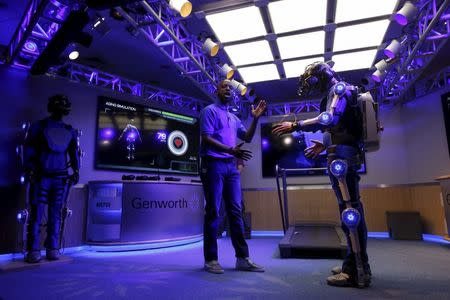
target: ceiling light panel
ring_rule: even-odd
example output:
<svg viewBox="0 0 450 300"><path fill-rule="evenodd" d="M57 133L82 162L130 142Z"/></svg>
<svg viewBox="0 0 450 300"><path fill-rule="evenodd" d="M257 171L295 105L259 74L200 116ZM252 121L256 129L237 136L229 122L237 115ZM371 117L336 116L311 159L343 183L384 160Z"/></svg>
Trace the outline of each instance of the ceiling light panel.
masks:
<svg viewBox="0 0 450 300"><path fill-rule="evenodd" d="M259 82L264 81L275 80L279 80L280 78L277 68L275 64L268 64L259 66L239 68L238 70L241 76L246 83Z"/></svg>
<svg viewBox="0 0 450 300"><path fill-rule="evenodd" d="M366 51L361 51L344 54L334 55L332 59L335 63L333 69L338 72L352 70L363 69L367 69L371 67L376 54L377 54L377 50L368 50Z"/></svg>
<svg viewBox="0 0 450 300"><path fill-rule="evenodd" d="M336 13L335 23L339 23L348 21L357 20L379 16L385 15L392 14L396 6L397 0L337 0L337 4Z"/></svg>
<svg viewBox="0 0 450 300"><path fill-rule="evenodd" d="M317 58L312 58L308 59L285 62L283 64L285 72L287 78L299 77L300 75L304 73L305 70L308 65L318 61L324 61L323 57L315 57Z"/></svg>
<svg viewBox="0 0 450 300"><path fill-rule="evenodd" d="M358 25L342 27L336 29L335 34L333 52L339 51L373 46L378 46L382 43L384 35L386 31L390 21L388 20L382 20L380 21L365 23Z"/></svg>
<svg viewBox="0 0 450 300"><path fill-rule="evenodd" d="M207 15L206 19L218 39L223 43L266 35L266 31L264 25L259 9L254 6L238 9L212 14Z"/></svg>
<svg viewBox="0 0 450 300"><path fill-rule="evenodd" d="M327 0L316 0L312 1L308 0L286 0L282 1L272 2L268 4L268 7L275 33L281 33L319 26L326 25Z"/></svg>
<svg viewBox="0 0 450 300"><path fill-rule="evenodd" d="M224 47L224 49L235 66L244 65L263 62L273 61L273 56L268 42L264 40L265 41L260 41L240 44Z"/></svg>
<svg viewBox="0 0 450 300"><path fill-rule="evenodd" d="M323 30L314 32L297 35L288 36L277 39L277 43L280 51L280 55L282 59L286 59L311 55L320 54L324 54L325 33Z"/></svg>

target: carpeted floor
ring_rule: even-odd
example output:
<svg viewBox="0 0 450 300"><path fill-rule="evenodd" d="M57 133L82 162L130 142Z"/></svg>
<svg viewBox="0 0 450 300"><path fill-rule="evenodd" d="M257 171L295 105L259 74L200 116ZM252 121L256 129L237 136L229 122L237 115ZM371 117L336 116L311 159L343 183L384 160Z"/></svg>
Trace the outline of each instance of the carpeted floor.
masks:
<svg viewBox="0 0 450 300"><path fill-rule="evenodd" d="M255 238L249 241L251 256L254 261L266 267L266 273L256 273L238 272L233 269L235 261L231 241L227 238L219 240L219 259L225 270L225 275L216 275L207 273L202 270L202 243L160 250L118 253L101 253L84 251L71 254L72 262L64 264L48 264L36 269L11 272L0 274L0 299L6 300L35 299L215 299L346 299L450 299L450 246L432 243L413 241L395 241L384 239L369 239L369 254L371 261L373 276L373 284L369 289L339 288L327 286L325 280L333 266L340 264L340 260L324 259L279 259L277 244L280 238Z"/></svg>

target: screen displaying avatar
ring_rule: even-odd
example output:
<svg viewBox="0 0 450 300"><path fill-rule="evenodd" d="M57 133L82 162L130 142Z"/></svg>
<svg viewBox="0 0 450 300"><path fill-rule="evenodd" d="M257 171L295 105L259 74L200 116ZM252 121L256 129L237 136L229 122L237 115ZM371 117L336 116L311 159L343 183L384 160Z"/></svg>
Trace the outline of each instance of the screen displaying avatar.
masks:
<svg viewBox="0 0 450 300"><path fill-rule="evenodd" d="M116 100L105 97L99 97L98 104L98 115L95 166L100 169L110 169L157 172L180 173L198 175L199 128L197 119L192 117L155 109L141 105Z"/></svg>
<svg viewBox="0 0 450 300"><path fill-rule="evenodd" d="M299 169L311 169L309 170L303 170L292 173L288 173L288 176L299 176L322 175L328 174L326 170L313 170L316 168L326 168L327 164L327 159L325 151L319 155L316 159L310 159L305 157L304 150L313 145L315 140L322 141L322 132L318 131L313 133L298 131L280 136L274 135L271 133L274 123L265 123L261 125L261 141L262 163L262 169L263 177L275 177L275 167L277 163L280 168ZM366 173L365 162L358 171L360 173Z"/></svg>

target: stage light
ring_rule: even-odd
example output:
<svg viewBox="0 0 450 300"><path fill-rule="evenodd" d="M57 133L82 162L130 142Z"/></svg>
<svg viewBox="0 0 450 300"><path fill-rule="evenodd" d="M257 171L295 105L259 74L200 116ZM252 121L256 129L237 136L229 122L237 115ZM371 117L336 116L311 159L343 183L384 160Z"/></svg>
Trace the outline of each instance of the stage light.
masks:
<svg viewBox="0 0 450 300"><path fill-rule="evenodd" d="M216 56L220 48L218 44L213 41L212 40L211 38L207 38L204 42L202 46L202 51L206 53L210 56L212 57Z"/></svg>
<svg viewBox="0 0 450 300"><path fill-rule="evenodd" d="M97 16L93 23L90 29L96 32L101 36L103 37L104 36L111 31L111 29L106 22L104 17L98 14L97 15Z"/></svg>
<svg viewBox="0 0 450 300"><path fill-rule="evenodd" d="M395 21L399 24L403 26L414 20L418 13L418 10L416 6L409 1L407 1L403 6L394 16Z"/></svg>
<svg viewBox="0 0 450 300"><path fill-rule="evenodd" d="M360 214L357 209L351 208L346 208L342 213L342 220L345 225L349 228L354 228L359 225L360 219Z"/></svg>
<svg viewBox="0 0 450 300"><path fill-rule="evenodd" d="M74 60L78 59L80 53L79 52L76 48L75 49L71 49L69 53L68 57L70 60Z"/></svg>
<svg viewBox="0 0 450 300"><path fill-rule="evenodd" d="M383 59L384 60L381 60L374 65L376 69L380 71L381 72L382 72L386 71L389 66L388 62L387 61Z"/></svg>
<svg viewBox="0 0 450 300"><path fill-rule="evenodd" d="M25 42L24 47L25 50L32 53L36 53L38 52L38 48L36 43L33 41L29 41L29 40Z"/></svg>
<svg viewBox="0 0 450 300"><path fill-rule="evenodd" d="M233 79L233 80L230 81L230 83L233 89L234 90L238 91L241 96L243 96L245 95L247 91L247 87L241 83Z"/></svg>
<svg viewBox="0 0 450 300"><path fill-rule="evenodd" d="M384 79L386 75L386 71L382 71L377 69L371 76L371 77L375 82L380 83Z"/></svg>
<svg viewBox="0 0 450 300"><path fill-rule="evenodd" d="M344 178L347 172L348 165L347 165L346 161L339 159L335 159L330 165L330 170L333 175L338 178Z"/></svg>
<svg viewBox="0 0 450 300"><path fill-rule="evenodd" d="M293 141L293 140L291 136L288 136L283 139L283 144L287 146L291 145Z"/></svg>
<svg viewBox="0 0 450 300"><path fill-rule="evenodd" d="M258 66L239 68L238 70L240 74L244 81L248 83L275 80L279 80L280 78L277 68L275 64L267 64Z"/></svg>
<svg viewBox="0 0 450 300"><path fill-rule="evenodd" d="M25 183L25 177L23 174L20 178L20 183L23 184Z"/></svg>
<svg viewBox="0 0 450 300"><path fill-rule="evenodd" d="M16 220L21 224L25 224L27 220L29 215L27 210L26 209L18 211L17 215L16 216Z"/></svg>
<svg viewBox="0 0 450 300"><path fill-rule="evenodd" d="M397 40L393 39L390 44L384 49L384 53L388 58L392 59L400 52L401 48L401 43Z"/></svg>
<svg viewBox="0 0 450 300"><path fill-rule="evenodd" d="M269 140L265 138L262 138L261 142L262 146L263 151L264 150L267 150L269 147Z"/></svg>
<svg viewBox="0 0 450 300"><path fill-rule="evenodd" d="M231 79L233 77L234 73L234 69L229 66L228 64L225 64L220 67L220 72L224 77L225 75L226 79Z"/></svg>
<svg viewBox="0 0 450 300"><path fill-rule="evenodd" d="M186 0L170 0L169 3L170 8L176 11L184 18L190 15L192 10L192 3Z"/></svg>

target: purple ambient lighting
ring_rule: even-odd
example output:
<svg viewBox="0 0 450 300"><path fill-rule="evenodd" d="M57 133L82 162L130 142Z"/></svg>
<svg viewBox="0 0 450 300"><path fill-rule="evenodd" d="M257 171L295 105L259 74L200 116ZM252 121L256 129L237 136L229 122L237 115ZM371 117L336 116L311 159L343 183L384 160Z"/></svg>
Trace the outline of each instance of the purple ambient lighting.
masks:
<svg viewBox="0 0 450 300"><path fill-rule="evenodd" d="M269 147L269 141L267 139L263 138L261 142L262 144L262 149L267 150Z"/></svg>
<svg viewBox="0 0 450 300"><path fill-rule="evenodd" d="M35 42L31 41L27 41L24 45L25 50L30 51L28 52L33 52L33 53L37 52L37 44Z"/></svg>
<svg viewBox="0 0 450 300"><path fill-rule="evenodd" d="M127 135L127 139L131 140L135 140L136 138L136 134L133 132L132 132Z"/></svg>
<svg viewBox="0 0 450 300"><path fill-rule="evenodd" d="M395 21L399 24L403 26L407 24L408 22L408 18L407 20L406 16L400 14L396 14L394 17Z"/></svg>
<svg viewBox="0 0 450 300"><path fill-rule="evenodd" d="M113 129L109 128L104 128L103 130L102 128L101 135L100 133L102 139L106 140L110 140L110 139L114 138L115 134Z"/></svg>

